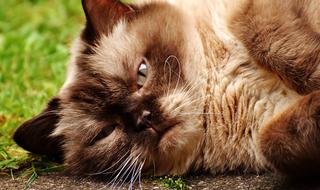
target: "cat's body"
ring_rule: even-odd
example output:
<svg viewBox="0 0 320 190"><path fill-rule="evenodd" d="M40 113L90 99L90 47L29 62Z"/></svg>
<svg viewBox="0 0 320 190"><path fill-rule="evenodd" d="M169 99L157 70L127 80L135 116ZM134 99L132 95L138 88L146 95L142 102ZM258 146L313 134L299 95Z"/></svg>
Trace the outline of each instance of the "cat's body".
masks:
<svg viewBox="0 0 320 190"><path fill-rule="evenodd" d="M320 151L317 147L320 133L318 130L320 98L317 91L320 85L318 72L320 52L319 21L317 9L320 5L317 1L291 1L281 4L274 1L228 0L170 1L170 4L157 2L147 5L128 7L110 0L83 1L87 19L87 26L75 46L67 80L56 99L43 114L25 124L16 132L15 139L21 146L36 153L56 155L57 150L63 150L64 160L72 172L77 174L119 172L118 168L128 168L129 172L141 170L147 174L163 175L168 174L184 174L189 171L205 170L215 173L235 170L261 172L272 169L290 175L308 174L320 172L316 168L320 163ZM138 88L131 82L135 80L135 70L139 65L140 56L148 60L148 76L143 86ZM38 142L30 142L26 136L38 128L49 128ZM136 120L149 123L137 132L131 132ZM47 119L48 109L54 119L50 126L40 123ZM105 132L100 136L102 129L112 124L112 130ZM52 145L52 139L61 143L63 148L59 145ZM47 144L46 148L39 147L38 143ZM148 119L144 113L154 113Z"/></svg>
<svg viewBox="0 0 320 190"><path fill-rule="evenodd" d="M294 90L287 87L279 78L276 74L268 71L260 66L248 55L247 50L240 40L229 30L229 18L235 14L232 10L240 2L228 1L207 1L205 5L211 4L211 9L208 17L213 19L205 21L209 23L201 27L208 27L203 33L203 43L205 48L207 48L207 71L210 79L208 93L209 94L205 112L208 113L204 118L210 127L208 127L206 135L206 144L204 148L204 159L206 168L213 172L222 172L235 169L254 171L263 171L268 167L266 161L259 151L258 139L261 130L272 118L285 111L289 106L297 101L301 96ZM208 40L208 36L212 37Z"/></svg>

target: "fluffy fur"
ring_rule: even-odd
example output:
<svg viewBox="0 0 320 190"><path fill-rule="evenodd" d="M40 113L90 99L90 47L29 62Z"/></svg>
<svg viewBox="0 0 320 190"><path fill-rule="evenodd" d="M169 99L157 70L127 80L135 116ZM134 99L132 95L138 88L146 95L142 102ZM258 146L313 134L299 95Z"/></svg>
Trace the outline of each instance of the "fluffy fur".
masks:
<svg viewBox="0 0 320 190"><path fill-rule="evenodd" d="M54 155L63 151L63 160L73 174L119 174L124 170L134 176L138 172L151 175L184 174L190 171L206 170L215 173L238 170L259 172L271 170L288 175L308 175L320 172L316 168L320 165L319 134L319 103L317 90L319 89L320 30L318 9L320 5L317 1L289 1L237 0L168 1L158 1L138 2L133 5L125 5L115 0L84 0L83 5L87 20L86 25L80 37L75 43L67 79L56 98L59 104L54 107L50 106L43 112L42 116L49 111L56 116L40 119L35 118L21 126L15 134L14 138L19 145L35 153ZM141 89L136 84L136 75L138 66L145 57L149 68L147 81ZM41 135L36 144L33 139L35 134ZM52 139L60 142L61 146L52 143ZM144 116L145 111L152 113L148 117ZM48 127L44 132L33 132ZM143 125L138 125L136 121L143 121Z"/></svg>

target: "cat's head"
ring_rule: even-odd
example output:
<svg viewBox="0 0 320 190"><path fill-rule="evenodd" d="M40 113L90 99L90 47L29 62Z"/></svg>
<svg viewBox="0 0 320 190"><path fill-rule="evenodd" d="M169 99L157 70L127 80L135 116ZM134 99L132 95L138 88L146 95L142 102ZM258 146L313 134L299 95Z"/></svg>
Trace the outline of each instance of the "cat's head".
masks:
<svg viewBox="0 0 320 190"><path fill-rule="evenodd" d="M193 18L185 13L177 7L163 2L133 5L126 5L114 0L83 0L83 6L87 21L85 28L75 44L66 82L58 94L41 114L23 124L15 133L14 138L18 144L26 149L39 154L61 156L71 172L79 174L98 173L104 174L118 172L122 168L133 170L141 169L146 173L158 175L167 174L181 174L186 172L191 168L199 168L202 162L201 151L205 132L202 114L204 107L206 77L202 46Z"/></svg>

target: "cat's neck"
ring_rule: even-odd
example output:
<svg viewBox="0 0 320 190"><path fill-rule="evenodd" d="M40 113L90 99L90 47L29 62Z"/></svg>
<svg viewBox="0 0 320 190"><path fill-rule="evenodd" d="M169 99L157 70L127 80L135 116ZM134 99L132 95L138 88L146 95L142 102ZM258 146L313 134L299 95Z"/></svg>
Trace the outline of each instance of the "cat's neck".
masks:
<svg viewBox="0 0 320 190"><path fill-rule="evenodd" d="M231 165L237 167L246 160L249 160L257 155L246 153L250 151L245 151L240 155L244 158L233 162L232 158L225 155L226 151L222 151L225 147L231 152L237 152L233 150L238 148L238 146L225 146L229 139L237 136L229 131L236 130L231 126L237 126L233 124L242 122L234 117L227 117L229 113L233 115L239 114L232 108L237 109L237 102L241 100L236 96L232 94L225 95L227 88L232 89L232 83L238 79L228 74L229 72L241 67L240 65L249 61L250 59L246 53L245 49L241 43L235 38L228 28L228 18L231 8L224 0L201 0L194 8L192 11L197 24L197 29L201 39L206 65L205 71L207 75L206 93L203 114L203 121L206 128L205 140L203 146L203 158L205 166L209 165L208 160L216 164L212 164L212 172L223 171L223 167L217 163L225 161L222 158L229 159ZM226 101L231 102L225 98L234 98L236 104L230 109L225 105ZM255 163L256 160L252 160L253 165L260 166L262 163ZM245 115L238 118L250 118L250 115ZM257 126L253 121L247 124ZM240 78L238 82L243 82L245 79ZM259 168L250 168L255 171ZM243 92L237 91L238 94ZM242 127L247 126L245 123ZM245 144L245 146L250 147L249 145ZM250 96L249 92L246 96ZM196 1L189 1L193 3ZM217 152L214 154L210 153ZM242 146L243 144L238 145Z"/></svg>

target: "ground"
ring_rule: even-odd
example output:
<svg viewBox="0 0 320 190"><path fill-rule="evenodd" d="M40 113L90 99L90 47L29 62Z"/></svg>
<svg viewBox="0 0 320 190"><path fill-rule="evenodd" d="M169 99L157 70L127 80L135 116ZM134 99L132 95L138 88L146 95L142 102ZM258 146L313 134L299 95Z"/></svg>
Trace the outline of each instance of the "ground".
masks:
<svg viewBox="0 0 320 190"><path fill-rule="evenodd" d="M186 181L188 185L187 189L219 190L315 190L320 189L320 185L316 183L295 183L291 181L287 181L279 177L269 174L265 174L263 175L230 175L218 176L202 175L195 177L186 177ZM79 190L83 189L88 190L95 190L112 189L106 185L106 182L85 178L78 178L67 176L60 174L51 174L49 175L42 176L31 185L29 189L32 190L49 190L53 189L66 190ZM0 189L13 190L20 189L24 189L28 179L12 179L8 176L0 176ZM153 189L168 189L160 180L148 180L144 179L142 183L142 189L150 190ZM138 185L135 189L139 189Z"/></svg>

